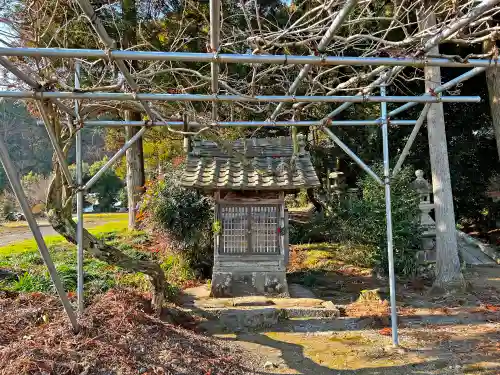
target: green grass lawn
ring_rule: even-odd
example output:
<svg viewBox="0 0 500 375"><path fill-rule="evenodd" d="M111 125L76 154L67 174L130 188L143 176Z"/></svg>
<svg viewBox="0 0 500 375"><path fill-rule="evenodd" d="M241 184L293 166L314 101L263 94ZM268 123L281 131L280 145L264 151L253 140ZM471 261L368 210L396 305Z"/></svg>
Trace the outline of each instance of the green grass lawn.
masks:
<svg viewBox="0 0 500 375"><path fill-rule="evenodd" d="M84 222L87 224L100 223L104 222L119 221L127 220L128 216L128 213L89 213L84 215ZM0 224L0 228L10 229L13 228L24 228L28 227L28 223L25 221L17 221L13 222L6 222ZM50 225L47 220L41 219L37 221L39 225ZM76 215L72 218L76 221Z"/></svg>
<svg viewBox="0 0 500 375"><path fill-rule="evenodd" d="M6 256L32 252L37 252L37 246L34 239L30 239L28 240L24 240L4 246L0 247L0 262L2 257ZM125 219L120 221L115 221L111 222L91 228L89 232L97 236L116 235L127 231L128 223ZM49 247L61 244L67 242L62 236L58 235L44 236L44 238L46 243Z"/></svg>
<svg viewBox="0 0 500 375"><path fill-rule="evenodd" d="M43 262L34 239L30 239L0 247L0 269L6 270L12 273L11 277L0 279L0 289L4 289L22 292L54 292L46 267ZM143 289L147 287L147 282L143 274L130 274L126 271L98 260L87 253L84 262L85 291L88 298L117 285L127 285ZM151 255L137 252L135 246L150 240L144 232L127 232L128 223L121 214L122 220L110 222L90 229L91 233L117 247L129 255L136 258L144 258ZM53 261L66 290L71 294L76 290L76 246L69 243L60 235L54 235L44 237ZM117 215L114 219L121 218Z"/></svg>
<svg viewBox="0 0 500 375"><path fill-rule="evenodd" d="M193 279L193 275L179 254L157 254L149 249L154 248L152 239L147 233L140 231L128 231L128 221L121 214L122 220L109 222L90 229L89 231L98 238L116 247L128 255L136 259L147 259L158 262L166 274L166 280L174 286L167 292L171 295L176 293L179 285L189 280ZM35 241L30 239L0 247L0 271L6 271L10 275L0 279L0 289L22 292L34 292L55 293L47 270L40 255ZM145 275L141 273L132 273L120 268L101 261L86 252L84 262L84 275L86 299L90 299L94 296L116 286L132 287L141 291L148 291L149 283ZM51 257L67 292L71 294L75 293L77 280L76 263L76 246L69 243L60 235L45 236Z"/></svg>

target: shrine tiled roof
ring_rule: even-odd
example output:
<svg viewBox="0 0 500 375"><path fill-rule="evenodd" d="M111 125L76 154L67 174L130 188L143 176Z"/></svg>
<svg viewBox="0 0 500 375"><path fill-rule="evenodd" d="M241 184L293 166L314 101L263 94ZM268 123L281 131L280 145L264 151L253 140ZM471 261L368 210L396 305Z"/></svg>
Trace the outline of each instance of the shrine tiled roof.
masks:
<svg viewBox="0 0 500 375"><path fill-rule="evenodd" d="M186 164L181 183L184 187L213 190L296 190L320 186L320 183L312 164L310 155L304 148L304 140L299 136L298 152L294 153L292 138L286 137L278 138L268 138L239 140L231 143L227 142L224 146L212 141L194 141L193 149L188 155Z"/></svg>

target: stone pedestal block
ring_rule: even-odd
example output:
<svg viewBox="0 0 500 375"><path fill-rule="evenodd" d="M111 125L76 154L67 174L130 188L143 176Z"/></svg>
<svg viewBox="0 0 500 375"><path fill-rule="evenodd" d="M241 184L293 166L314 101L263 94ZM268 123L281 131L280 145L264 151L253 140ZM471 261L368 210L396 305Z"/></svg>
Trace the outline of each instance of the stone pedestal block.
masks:
<svg viewBox="0 0 500 375"><path fill-rule="evenodd" d="M211 293L211 297L233 297L249 295L289 296L285 271L255 272L234 271L230 272L220 272L214 271L212 278Z"/></svg>

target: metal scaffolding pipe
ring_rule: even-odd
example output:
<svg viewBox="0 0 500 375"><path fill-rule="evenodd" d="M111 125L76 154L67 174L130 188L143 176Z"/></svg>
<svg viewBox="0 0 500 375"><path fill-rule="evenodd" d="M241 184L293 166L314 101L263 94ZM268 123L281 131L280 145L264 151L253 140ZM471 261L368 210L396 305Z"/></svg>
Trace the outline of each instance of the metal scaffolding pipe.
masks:
<svg viewBox="0 0 500 375"><path fill-rule="evenodd" d="M345 4L339 12L338 12L331 25L325 34L320 41L317 47L318 52L322 53L322 52L328 45L346 18L352 10L359 0L347 0ZM297 76L287 92L288 95L294 95L299 85L302 81L307 75L311 69L313 65L311 64L306 64L301 70ZM271 120L275 120L284 105L281 102L276 108L270 117Z"/></svg>
<svg viewBox="0 0 500 375"><path fill-rule="evenodd" d="M76 234L77 242L77 294L78 312L83 315L84 309L84 282L83 265L84 259L83 238L84 222L83 215L84 193L82 190L78 190L76 195L77 207L77 230ZM83 184L83 177L82 138L82 128L78 129L77 130L75 138L76 168L76 185L80 188ZM80 62L75 62L75 89L80 89ZM75 99L75 117L79 120L79 103Z"/></svg>
<svg viewBox="0 0 500 375"><path fill-rule="evenodd" d="M210 10L210 44L211 52L217 53L219 49L220 29L220 24L221 20L220 13L220 0L210 0L209 6ZM211 94L217 94L219 89L218 81L219 77L219 64L215 61L211 61ZM212 105L212 120L217 121L217 114L218 102L213 100Z"/></svg>
<svg viewBox="0 0 500 375"><path fill-rule="evenodd" d="M459 68L488 67L495 65L495 61L490 59L468 59L460 62L445 58L424 58L369 57L329 56L271 55L237 54L227 54L184 52L133 51L129 50L119 50L107 51L95 49L38 48L12 47L0 47L0 56L72 58L90 58L122 60L162 61L181 62L209 62L247 64L275 64L302 65L306 64L328 66L342 65L351 66L408 66L415 67L436 66L450 68Z"/></svg>
<svg viewBox="0 0 500 375"><path fill-rule="evenodd" d="M322 127L323 131L349 156L364 170L381 185L383 185L383 182L377 174L373 172L373 170L362 161L354 152L350 150L348 146L343 143L332 131L325 127Z"/></svg>
<svg viewBox="0 0 500 375"><path fill-rule="evenodd" d="M434 93L440 93L456 85L461 82L466 80L484 71L487 68L475 68L470 71L446 83L438 88ZM325 117L324 119L333 118L341 113L352 105L351 103L347 102L341 105L334 110ZM414 106L419 103L415 102L411 102L403 105L390 112L387 116L390 118L400 113L405 110ZM386 75L381 76L368 87L373 88L386 80ZM359 92L356 96L362 96L363 92ZM394 125L394 120L390 122Z"/></svg>
<svg viewBox="0 0 500 375"><path fill-rule="evenodd" d="M426 104L417 121L411 133L409 138L406 143L402 152L394 168L392 174L393 179L400 170L403 163L408 154L411 147L420 129L426 118L428 112L430 108L430 104Z"/></svg>
<svg viewBox="0 0 500 375"><path fill-rule="evenodd" d="M108 49L112 50L112 49L116 48L116 44L114 40L110 38L104 26L92 7L88 0L77 0L82 10L88 18L98 36ZM129 86L135 94L140 89L139 87L123 60L115 60L115 64L123 75ZM156 117L150 105L143 99L137 96L134 100L138 100L150 119L155 119Z"/></svg>
<svg viewBox="0 0 500 375"><path fill-rule="evenodd" d="M455 86L460 83L473 77L479 74L484 72L487 68L478 67L480 68L475 68L449 81L444 84L437 87L434 91L436 94L441 93ZM388 118L392 117L408 109L413 107L419 103L414 102L410 102L395 109L389 113Z"/></svg>
<svg viewBox="0 0 500 375"><path fill-rule="evenodd" d="M379 126L383 123L380 118L375 120L346 120L325 122L321 121L276 121L272 122L266 121L230 121L212 122L208 124L201 124L197 122L188 122L189 127L196 128L209 126L218 127L277 127L300 126L321 126L325 125L332 126ZM142 121L101 120L88 120L83 122L84 126L105 126L109 127L130 126L144 126L146 122ZM148 122L148 126L164 126L181 128L185 124L181 121L155 121ZM393 120L390 125L404 126L415 125L417 120Z"/></svg>
<svg viewBox="0 0 500 375"><path fill-rule="evenodd" d="M473 22L482 12L486 3L498 2L498 0L486 0L476 7L470 12L465 16L456 22L446 27L434 37L428 40L425 44L421 52L427 52L441 41L446 39L450 34L448 34L449 30L456 30L456 23L460 23L460 27L464 27L471 22ZM400 73L403 69L403 65L398 65L382 74L363 91L360 92L356 95L366 95L374 88L386 82L393 77ZM345 103L325 117L333 119L333 118L352 105L348 103ZM496 65L496 60L488 60L490 64L495 63ZM431 64L427 64L429 67ZM480 11L476 10L480 9Z"/></svg>
<svg viewBox="0 0 500 375"><path fill-rule="evenodd" d="M385 72L374 81L366 87L365 91L360 91L354 96L359 97L363 97L368 96L372 89L373 89L381 84L381 83L386 82L390 75L390 72ZM350 107L353 104L349 102L345 102L327 115L324 119L332 119L339 114ZM402 67L395 67L390 71L394 71L398 72L402 70Z"/></svg>
<svg viewBox="0 0 500 375"><path fill-rule="evenodd" d="M394 263L393 240L392 218L391 199L390 175L389 160L388 122L387 115L387 103L381 103L381 117L383 121L382 128L383 152L383 165L384 181L385 197L386 219L387 248L388 256L389 277L390 295L391 320L393 345L397 346L399 343L397 319L396 286ZM386 88L383 84L380 89L381 96L385 96L386 92Z"/></svg>
<svg viewBox="0 0 500 375"><path fill-rule="evenodd" d="M62 303L65 311L75 332L79 332L79 325L76 317L58 274L40 230L32 212L20 182L20 179L12 162L8 153L7 148L1 136L0 138L0 163L3 167L15 195L18 201L35 240L42 258L47 268L52 281Z"/></svg>
<svg viewBox="0 0 500 375"><path fill-rule="evenodd" d="M77 0L80 7L85 14L88 18L91 25L94 29L96 33L104 44L105 44L107 48L115 48L115 41L111 38L109 36L103 24L99 20L93 9L92 5L87 1L83 1ZM79 57L78 55L73 57Z"/></svg>
<svg viewBox="0 0 500 375"><path fill-rule="evenodd" d="M19 69L9 60L2 56L0 56L0 65L1 65L13 74L19 79L35 90L43 91L43 88L40 83L33 79L28 75L23 72ZM60 109L67 114L71 116L73 115L72 110L57 99L53 99L52 102Z"/></svg>
<svg viewBox="0 0 500 375"><path fill-rule="evenodd" d="M134 136L130 138L118 152L110 158L106 164L80 189L85 191L91 188L104 173L129 149L138 139L140 139L147 129L147 127L142 127Z"/></svg>
<svg viewBox="0 0 500 375"><path fill-rule="evenodd" d="M476 103L481 101L481 96L435 96L431 95L413 96L389 96L385 97L377 96L312 96L258 95L253 97L240 95L218 95L196 94L176 94L142 93L137 94L125 93L95 92L44 92L44 93L25 91L0 91L0 97L16 98L47 99L57 98L68 99L94 100L99 101L117 100L166 101L171 102L175 101L179 102L194 101L192 102L209 101L238 102L288 102L292 103L299 102L357 103L374 102L394 102L398 103L410 101L424 103L442 103L457 102Z"/></svg>

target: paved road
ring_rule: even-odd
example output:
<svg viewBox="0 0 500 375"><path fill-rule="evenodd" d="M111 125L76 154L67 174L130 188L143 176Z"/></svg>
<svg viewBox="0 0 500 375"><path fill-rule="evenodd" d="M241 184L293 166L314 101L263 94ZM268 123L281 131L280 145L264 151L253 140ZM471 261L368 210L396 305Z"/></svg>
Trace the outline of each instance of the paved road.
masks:
<svg viewBox="0 0 500 375"><path fill-rule="evenodd" d="M16 242L24 240L33 238L31 231L28 227L16 228L1 228L0 235L0 247ZM54 229L50 226L41 226L40 229L44 237L57 234Z"/></svg>
<svg viewBox="0 0 500 375"><path fill-rule="evenodd" d="M28 227L22 227L8 228L0 226L0 247L16 242L29 239L33 239L32 233ZM104 218L101 220L94 220L84 224L86 229L112 222L119 222L116 220L107 220ZM44 224L39 227L44 237L58 234L49 224Z"/></svg>

